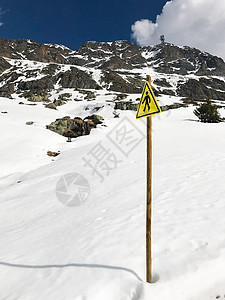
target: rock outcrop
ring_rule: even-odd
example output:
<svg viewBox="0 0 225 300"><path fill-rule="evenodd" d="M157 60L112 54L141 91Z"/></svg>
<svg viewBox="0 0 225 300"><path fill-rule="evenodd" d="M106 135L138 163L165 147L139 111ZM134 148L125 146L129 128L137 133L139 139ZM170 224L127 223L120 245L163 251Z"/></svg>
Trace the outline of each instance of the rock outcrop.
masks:
<svg viewBox="0 0 225 300"><path fill-rule="evenodd" d="M68 138L75 138L84 135L89 135L91 131L92 128L96 128L97 124L102 124L103 119L101 116L97 115L93 115L86 117L84 120L78 117L73 118L73 119L68 116L58 119L50 124L46 126L46 128Z"/></svg>
<svg viewBox="0 0 225 300"><path fill-rule="evenodd" d="M212 79L200 78L199 80L191 79L190 78L187 82L178 84L177 94L182 97L186 97L194 99L210 99L225 100L225 93L222 91L225 91L225 82L218 79Z"/></svg>
<svg viewBox="0 0 225 300"><path fill-rule="evenodd" d="M44 90L46 90L48 91L53 89L54 87L53 78L49 75L46 76L42 78L37 80L21 81L19 82L17 86L19 90L23 91L26 90L30 90L30 91L38 93Z"/></svg>
<svg viewBox="0 0 225 300"><path fill-rule="evenodd" d="M11 98L12 92L13 94L15 90L14 86L15 85L11 83L7 83L1 87L0 90L0 96L2 97Z"/></svg>
<svg viewBox="0 0 225 300"><path fill-rule="evenodd" d="M124 93L140 93L143 87L144 80L142 83L142 86L137 84L138 83L134 84L134 82L130 82L128 78L128 80L125 80L119 75L115 72L113 71L104 71L101 79L102 83L102 86L107 88L108 90L121 92Z"/></svg>
<svg viewBox="0 0 225 300"><path fill-rule="evenodd" d="M0 74L11 67L11 65L2 57L0 57Z"/></svg>
<svg viewBox="0 0 225 300"><path fill-rule="evenodd" d="M59 73L54 79L55 82L59 82L62 88L72 88L79 89L77 88L86 89L97 89L99 86L92 78L90 75L85 72L74 67L71 67L70 70L67 71L62 73Z"/></svg>

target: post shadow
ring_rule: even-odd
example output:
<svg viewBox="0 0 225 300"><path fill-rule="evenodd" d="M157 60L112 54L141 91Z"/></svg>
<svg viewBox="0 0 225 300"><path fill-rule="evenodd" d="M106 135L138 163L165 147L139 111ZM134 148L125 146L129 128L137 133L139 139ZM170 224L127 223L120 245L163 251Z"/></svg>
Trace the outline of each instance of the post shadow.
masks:
<svg viewBox="0 0 225 300"><path fill-rule="evenodd" d="M138 274L131 269L123 267L113 266L109 265L93 264L80 264L76 263L64 264L42 265L32 265L18 264L14 264L6 262L0 262L0 265L10 267L20 268L31 269L38 269L57 268L63 268L74 267L81 268L94 268L103 269L118 270L127 272L133 275L140 281L142 281Z"/></svg>

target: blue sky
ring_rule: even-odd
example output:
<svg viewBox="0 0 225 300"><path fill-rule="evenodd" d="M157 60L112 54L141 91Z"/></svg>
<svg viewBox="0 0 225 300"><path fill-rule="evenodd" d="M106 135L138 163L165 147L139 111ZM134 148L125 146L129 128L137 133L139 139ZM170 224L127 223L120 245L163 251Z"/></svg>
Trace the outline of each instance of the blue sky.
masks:
<svg viewBox="0 0 225 300"><path fill-rule="evenodd" d="M44 0L0 0L0 7L2 12L0 20L3 24L0 28L0 37L7 39L12 39L27 38L35 40L38 42L63 44L74 50L78 49L84 41L91 40L102 41L127 40L132 41L131 36L131 27L134 22L141 19L148 19L155 22L156 16L161 13L162 9L166 2L165 0L127 0L113 0L56 0L52 1Z"/></svg>

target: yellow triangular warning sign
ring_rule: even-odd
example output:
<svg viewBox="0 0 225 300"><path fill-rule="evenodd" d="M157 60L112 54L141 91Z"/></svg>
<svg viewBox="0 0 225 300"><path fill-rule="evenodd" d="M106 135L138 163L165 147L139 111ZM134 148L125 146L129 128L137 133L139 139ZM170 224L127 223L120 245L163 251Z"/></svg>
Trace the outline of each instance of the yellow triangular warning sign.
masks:
<svg viewBox="0 0 225 300"><path fill-rule="evenodd" d="M154 94L148 81L147 80L144 86L142 94L138 108L136 116L136 119L152 115L157 114L161 112L160 108L155 98Z"/></svg>

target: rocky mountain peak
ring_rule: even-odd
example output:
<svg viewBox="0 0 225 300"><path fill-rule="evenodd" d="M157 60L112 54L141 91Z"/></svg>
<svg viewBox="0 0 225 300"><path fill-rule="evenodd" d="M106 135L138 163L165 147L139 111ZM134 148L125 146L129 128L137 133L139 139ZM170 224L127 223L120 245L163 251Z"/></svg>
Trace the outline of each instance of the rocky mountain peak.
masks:
<svg viewBox="0 0 225 300"><path fill-rule="evenodd" d="M225 62L220 58L194 48L186 47L181 47L168 43L145 47L141 47L124 40L111 42L86 41L76 52L62 45L50 44L41 44L31 40L6 40L0 37L0 96L11 97L12 93L20 93L28 95L34 93L39 96L50 91L56 87L82 89L98 89L105 88L109 90L126 93L140 93L143 85L146 70L153 72L157 77L153 82L153 87L160 93L185 97L207 97L224 100L225 82Z"/></svg>
<svg viewBox="0 0 225 300"><path fill-rule="evenodd" d="M23 59L37 61L47 63L68 64L80 66L91 67L107 70L131 70L135 68L142 68L148 66L152 67L157 71L161 73L186 75L189 74L223 76L225 73L225 62L220 58L190 47L181 47L168 43L146 47L142 47L135 45L130 42L125 40L112 42L105 42L87 41L76 51L70 49L62 45L48 44L41 44L31 40L20 39L18 40L6 40L0 37L0 56L13 59Z"/></svg>
<svg viewBox="0 0 225 300"><path fill-rule="evenodd" d="M175 73L183 75L194 74L203 76L205 75L224 76L225 72L225 64L222 58L217 57L205 52L203 52L197 49L186 46L182 47L176 46L169 43L161 44L151 47L144 47L145 51L155 52L155 55L152 55L148 60L151 65L159 72L171 74Z"/></svg>
<svg viewBox="0 0 225 300"><path fill-rule="evenodd" d="M87 42L82 45L76 52L76 54L83 56L87 61L82 64L103 69L108 69L112 70L121 69L131 69L137 64L141 65L145 63L145 59L142 57L140 47L129 42L124 40L125 41L105 42Z"/></svg>
<svg viewBox="0 0 225 300"><path fill-rule="evenodd" d="M29 39L7 40L0 38L0 56L13 59L22 59L38 61L49 63L68 63L64 56L70 55L73 51L65 47L60 47L60 45L42 44Z"/></svg>

